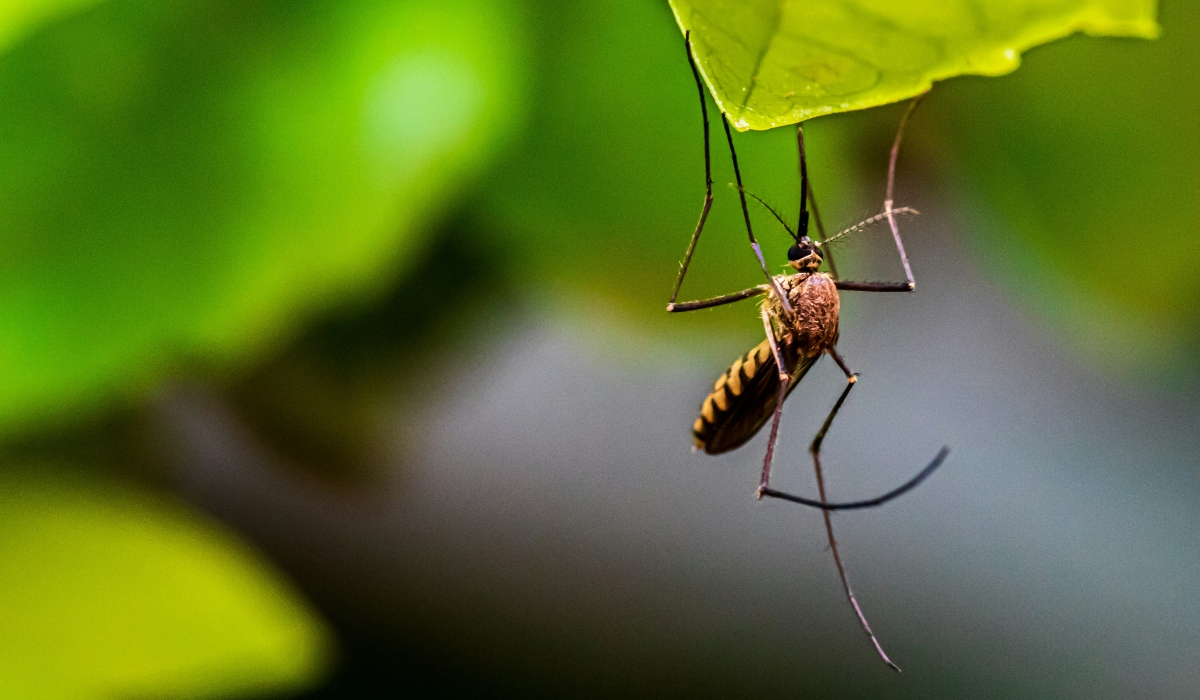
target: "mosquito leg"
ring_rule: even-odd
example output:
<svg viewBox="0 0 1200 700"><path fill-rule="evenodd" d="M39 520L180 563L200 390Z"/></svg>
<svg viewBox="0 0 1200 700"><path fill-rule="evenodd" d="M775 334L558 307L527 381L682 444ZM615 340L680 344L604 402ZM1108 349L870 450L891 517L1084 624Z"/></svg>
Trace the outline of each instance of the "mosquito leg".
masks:
<svg viewBox="0 0 1200 700"><path fill-rule="evenodd" d="M858 501L838 503L826 502L822 491L822 500L818 501L788 494L769 488L770 472L774 450L776 446L783 402L786 397L790 379L776 341L769 317L764 309L762 315L768 341L779 372L781 387L773 418L759 487L756 494L758 499L767 496L822 509L826 511L868 508L881 505L905 493L918 485L941 465L948 453L948 448L944 447L930 464L912 479L894 490L875 498ZM851 380L856 376L847 369L843 360L834 353L835 360ZM832 414L822 429L821 440L832 418ZM845 397L844 393L838 404L838 408ZM848 393L852 380L845 393Z"/></svg>
<svg viewBox="0 0 1200 700"><path fill-rule="evenodd" d="M802 123L798 123L797 128L797 140L801 187L801 200L798 230L800 236L808 236L808 230L809 208L811 208L811 213L821 240L824 241L826 237L825 231L811 183L808 177L805 140ZM822 253L823 259L828 262L830 270L835 281L839 276L832 255L832 251L827 250Z"/></svg>
<svg viewBox="0 0 1200 700"><path fill-rule="evenodd" d="M855 501L832 503L825 500L824 490L820 491L821 500L805 498L770 488L769 483L771 461L775 444L782 402L786 395L785 365L775 341L769 320L764 309L763 318L768 340L774 354L783 384L772 425L760 486L756 494L759 499L766 496L828 511L863 509L882 505L904 494L916 487L941 466L949 452L948 447L943 447L931 462L915 476L895 489L874 498ZM857 380L858 375L852 372L834 348L830 348L829 353L847 377L847 386L839 398L810 447L820 481L819 449L832 421Z"/></svg>
<svg viewBox="0 0 1200 700"><path fill-rule="evenodd" d="M728 119L726 115L722 112L722 120L730 151L746 227L751 246L770 285L785 311L789 315L793 313L791 304L767 266L760 247L754 236L751 225L746 198Z"/></svg>
<svg viewBox="0 0 1200 700"><path fill-rule="evenodd" d="M831 511L825 509L822 514L824 519L829 544L841 582L848 600L855 612L863 630L868 636L882 660L895 671L899 672L900 668L890 660L875 636L859 605L850 585L837 545L833 531ZM857 375L851 372L834 348L830 346L829 353L847 376L847 384L810 446L818 488L818 493L822 502L827 500L826 492L820 458L820 448L824 438L834 418L857 381Z"/></svg>
<svg viewBox="0 0 1200 700"><path fill-rule="evenodd" d="M813 219L819 235L823 242L826 237L825 230L811 183L810 181L807 187L807 196ZM822 257L829 265L830 270L835 281L839 278L839 274L837 270L836 264L833 258L832 249L827 248L822 250Z"/></svg>
<svg viewBox="0 0 1200 700"><path fill-rule="evenodd" d="M805 140L802 122L797 127L797 140L800 175L801 198L798 231L800 236L808 237L809 210L811 206L812 217L815 221L818 232L822 242L825 238L825 230L819 212L810 181L808 177ZM830 251L824 251L823 258L828 262L835 281L838 276L836 266Z"/></svg>
<svg viewBox="0 0 1200 700"><path fill-rule="evenodd" d="M907 290L899 291L912 291L915 287L915 281L893 212L895 172L900 147L905 127L909 118L924 96L924 93L911 101L900 122L895 139L890 152L884 209L900 256L907 280ZM898 291L891 289L874 289L865 291Z"/></svg>
<svg viewBox="0 0 1200 700"><path fill-rule="evenodd" d="M895 171L900 147L905 127L910 116L924 95L920 95L913 100L902 117L890 154L884 212L869 218L831 238L823 238L822 245L881 219L887 220L899 253L906 277L906 282L856 282L835 280L838 290L877 292L912 292L915 288L915 281L901 237L896 219L896 214L914 214L916 210L906 207L894 208L894 193Z"/></svg>
<svg viewBox="0 0 1200 700"><path fill-rule="evenodd" d="M835 285L837 289L847 291L884 292L913 292L916 284L912 282L901 282L897 283L885 282L855 282L851 281L835 280Z"/></svg>
<svg viewBox="0 0 1200 700"><path fill-rule="evenodd" d="M949 453L949 448L944 446L930 463L915 476L900 486L882 495L869 499L845 502L827 502L794 495L768 488L760 490L760 496L766 496L828 511L841 510L853 510L869 508L880 506L900 496L916 487L941 466Z"/></svg>
<svg viewBox="0 0 1200 700"><path fill-rule="evenodd" d="M873 633L858 603L848 580L837 546L832 527L830 510L823 510L823 515L830 547L841 582L848 600L854 610L862 628L869 638L884 663L897 672L902 671L888 656ZM818 487L823 502L825 499L825 491L819 457L814 451L813 455L815 472L817 476Z"/></svg>
<svg viewBox="0 0 1200 700"><path fill-rule="evenodd" d="M802 123L797 123L797 138L800 184L800 199L797 229L798 238L808 238L808 227L809 221L808 200L809 184L805 144Z"/></svg>
<svg viewBox="0 0 1200 700"><path fill-rule="evenodd" d="M733 303L757 296L768 292L770 288L764 284L734 293L703 300L676 303L672 302L667 307L667 312L684 312L713 307Z"/></svg>
<svg viewBox="0 0 1200 700"><path fill-rule="evenodd" d="M694 59L691 48L690 31L685 34L685 49L699 94L704 133L704 148L706 192L701 213L688 247L669 301L668 310L672 310L708 215L713 201L710 147L710 131L704 89Z"/></svg>
<svg viewBox="0 0 1200 700"><path fill-rule="evenodd" d="M774 450L777 444L778 432L784 402L787 396L788 385L790 377L784 360L776 339L769 312L764 307L760 312L767 340L772 352L779 374L780 386L771 426L759 487L755 496L761 500L764 490L769 489L770 473Z"/></svg>

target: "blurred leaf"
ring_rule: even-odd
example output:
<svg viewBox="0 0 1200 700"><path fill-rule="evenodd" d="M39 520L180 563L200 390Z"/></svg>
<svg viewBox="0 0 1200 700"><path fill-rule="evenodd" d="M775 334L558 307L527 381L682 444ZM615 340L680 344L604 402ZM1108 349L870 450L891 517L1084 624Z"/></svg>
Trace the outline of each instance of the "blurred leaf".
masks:
<svg viewBox="0 0 1200 700"><path fill-rule="evenodd" d="M1200 348L1200 185L1200 98L1194 88L1200 78L1200 6L1175 4L1164 18L1164 36L1158 43L1072 40L1034 52L1021 71L1000 81L956 80L930 101L934 112L941 111L944 135L960 168L953 176L985 205L985 214L966 229L975 236L986 265L1003 279L1007 293L1039 309L1076 351L1120 374L1149 374L1165 382L1184 373L1196 376L1195 357Z"/></svg>
<svg viewBox="0 0 1200 700"><path fill-rule="evenodd" d="M226 388L225 396L256 436L290 464L342 485L361 485L385 473L394 476L398 455L408 454L398 446L421 433L423 422L405 419L428 412L428 397L446 380L472 374L478 363L492 361L491 353L513 328L513 297L505 279L498 275L463 275L478 262L479 251L490 248L477 232L455 222L415 260L413 269L383 297L365 307L314 323L285 350L272 356ZM508 266L492 251L488 264Z"/></svg>
<svg viewBox="0 0 1200 700"><path fill-rule="evenodd" d="M513 120L520 95L519 23L514 8L502 0L309 2L106 3L31 37L0 60L0 435L149 386L187 360L238 362L252 357L311 312L378 289L422 246L429 220L483 163Z"/></svg>
<svg viewBox="0 0 1200 700"><path fill-rule="evenodd" d="M618 308L631 319L673 330L736 326L761 335L761 324L754 311L736 307L671 316L664 311L681 260L697 220L704 195L703 137L697 91L668 8L655 0L582 1L568 4L541 1L536 16L537 74L530 101L536 105L522 143L496 172L485 193L478 226L494 234L496 248L505 252L515 280L551 303L564 295L589 306L591 313ZM691 299L758 285L762 275L747 240L720 123L711 124L715 204L681 293ZM866 194L849 154L868 122L879 114L838 116L816 121L806 132L814 184L826 222L834 227L882 205L883 191ZM735 135L746 187L794 217L798 209L798 162L793 130ZM783 271L789 239L783 229L756 204L752 214L769 263ZM874 167L881 176L886 164L886 145L881 143Z"/></svg>
<svg viewBox="0 0 1200 700"><path fill-rule="evenodd" d="M1017 69L1023 50L1080 31L1094 35L1156 37L1155 0L921 0L912 2L823 0L786 4L771 0L669 0L681 29L691 31L698 63L715 99L738 129L768 129L825 114L862 109L905 99L927 90L933 82L962 74L1001 75Z"/></svg>
<svg viewBox="0 0 1200 700"><path fill-rule="evenodd" d="M7 472L0 476L0 696L16 698L115 698L228 697L236 693L292 691L317 679L326 665L329 642L324 629L294 592L242 545L222 531L173 504L111 484L40 472L39 476Z"/></svg>
<svg viewBox="0 0 1200 700"><path fill-rule="evenodd" d="M5 0L0 6L0 51L4 50L37 25L81 9L98 1L96 0Z"/></svg>

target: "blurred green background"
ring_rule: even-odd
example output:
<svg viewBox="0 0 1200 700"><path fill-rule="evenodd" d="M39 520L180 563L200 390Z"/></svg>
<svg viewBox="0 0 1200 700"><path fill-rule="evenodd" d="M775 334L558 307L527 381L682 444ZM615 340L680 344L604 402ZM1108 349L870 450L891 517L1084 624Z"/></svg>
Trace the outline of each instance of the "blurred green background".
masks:
<svg viewBox="0 0 1200 700"><path fill-rule="evenodd" d="M924 212L906 223L919 292L909 298L845 298L842 351L866 377L828 443L837 494L873 493L902 479L946 441L955 452L936 480L884 512L839 518L851 573L878 634L908 674L894 679L871 655L839 593L815 515L752 500L761 440L721 460L690 455L687 428L710 380L762 335L755 312L736 306L670 318L663 309L704 194L700 120L680 37L665 1L384 0L259 2L18 2L0 20L0 384L0 696L52 698L814 694L823 697L1192 697L1200 689L1194 628L1200 591L1197 351L1200 347L1200 113L1193 88L1200 68L1200 8L1168 4L1157 42L1074 37L1030 52L1014 75L939 83L912 121L901 163L898 200ZM806 128L815 190L827 223L846 226L879 209L887 148L900 113L898 106L813 120ZM714 119L715 206L683 293L698 299L758 282ZM794 133L783 130L736 135L746 186L786 212L798 207ZM786 425L782 469L805 492L804 445L839 384L833 373L806 382ZM843 276L887 280L901 275L882 230L836 248ZM782 262L787 236L759 211L754 217L769 262Z"/></svg>

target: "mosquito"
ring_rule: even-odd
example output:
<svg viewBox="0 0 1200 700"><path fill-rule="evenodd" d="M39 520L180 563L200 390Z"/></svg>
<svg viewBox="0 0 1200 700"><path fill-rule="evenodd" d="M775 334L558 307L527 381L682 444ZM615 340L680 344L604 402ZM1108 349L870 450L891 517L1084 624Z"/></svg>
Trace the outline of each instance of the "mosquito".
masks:
<svg viewBox="0 0 1200 700"><path fill-rule="evenodd" d="M897 216L917 213L909 207L894 208L895 169L904 129L920 98L913 100L902 117L890 152L884 211L826 238L808 176L803 128L797 127L801 194L798 221L795 230L763 200L744 189L727 115L721 113L750 244L767 279L764 284L715 298L677 303L677 298L713 201L708 113L704 90L688 33L684 35L688 60L699 91L704 130L706 193L700 217L688 247L667 308L668 312L683 312L714 307L761 296L760 313L766 339L736 361L716 380L713 391L705 398L692 429L696 447L712 455L735 450L757 434L770 418L771 426L757 494L822 509L829 546L847 599L880 658L892 669L899 672L874 635L850 585L833 533L831 512L880 506L917 486L943 463L950 449L943 446L930 463L908 482L878 497L859 501L832 503L827 500L821 461L821 447L831 424L859 379L835 348L839 337L840 291L887 292L913 292L916 284L899 232ZM771 469L784 402L814 364L827 353L846 376L846 384L810 445L819 499L810 499L771 488ZM906 277L905 282L855 282L839 280L832 257L825 245L885 219L889 224ZM792 272L781 275L771 274L753 232L747 204L747 194L764 206L795 240L787 255ZM809 201L821 242L809 238ZM818 270L827 258L832 275Z"/></svg>

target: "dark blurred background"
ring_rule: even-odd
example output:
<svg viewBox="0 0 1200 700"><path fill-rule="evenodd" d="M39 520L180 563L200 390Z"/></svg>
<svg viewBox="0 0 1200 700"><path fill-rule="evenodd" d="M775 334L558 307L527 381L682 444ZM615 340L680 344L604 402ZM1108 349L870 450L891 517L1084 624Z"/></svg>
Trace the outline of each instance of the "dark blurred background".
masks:
<svg viewBox="0 0 1200 700"><path fill-rule="evenodd" d="M843 598L818 512L753 498L765 436L722 458L692 453L689 426L714 377L762 337L752 303L671 317L663 309L703 198L702 125L680 35L666 3L653 0L166 2L87 2L10 36L0 66L0 640L0 692L13 697L315 698L548 696L1193 698L1200 690L1200 397L1193 358L1200 347L1200 97L1200 8L1170 3L1157 42L1074 37L1031 51L1013 75L941 82L912 118L898 171L897 202L923 212L902 223L918 285L915 295L844 295L841 352L863 377L825 443L832 499L873 495L905 480L947 443L951 459L927 484L886 507L834 517L850 578L881 642L906 673L897 677L876 660ZM887 152L902 106L816 119L805 126L821 217L838 229L880 210ZM682 294L697 299L757 284L724 148L714 148L716 203ZM814 492L805 448L845 380L822 362L788 402L776 471L788 490ZM799 196L793 131L736 134L747 187L793 216ZM887 229L874 228L834 248L843 277L901 279ZM770 264L782 266L788 236L760 209L754 220Z"/></svg>

